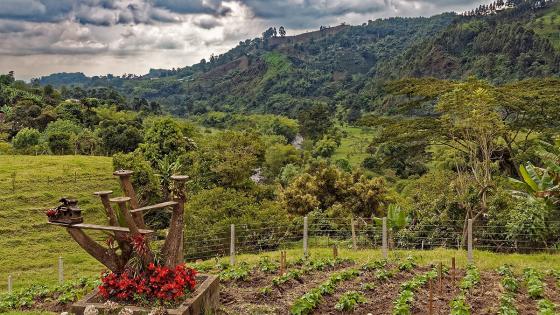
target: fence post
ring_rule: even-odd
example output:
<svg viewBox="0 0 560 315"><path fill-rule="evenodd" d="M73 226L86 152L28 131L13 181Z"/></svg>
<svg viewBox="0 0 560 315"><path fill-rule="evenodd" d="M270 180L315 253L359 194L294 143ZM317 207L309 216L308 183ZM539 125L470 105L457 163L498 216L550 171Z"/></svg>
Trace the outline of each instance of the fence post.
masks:
<svg viewBox="0 0 560 315"><path fill-rule="evenodd" d="M61 285L64 281L63 263L63 260L61 256L58 259L58 280Z"/></svg>
<svg viewBox="0 0 560 315"><path fill-rule="evenodd" d="M13 285L12 280L13 282L12 277L12 275L9 275L8 278L8 293L11 294L13 289Z"/></svg>
<svg viewBox="0 0 560 315"><path fill-rule="evenodd" d="M357 243L356 238L355 223L354 219L352 216L351 223L352 241L352 248L353 250L357 250Z"/></svg>
<svg viewBox="0 0 560 315"><path fill-rule="evenodd" d="M468 247L468 263L471 264L473 263L473 224L472 219L469 219L468 222L468 239L467 243Z"/></svg>
<svg viewBox="0 0 560 315"><path fill-rule="evenodd" d="M230 230L230 265L234 265L235 263L235 225L231 223Z"/></svg>
<svg viewBox="0 0 560 315"><path fill-rule="evenodd" d="M308 218L306 215L304 218L304 222L303 239L303 243L304 257L307 258L308 256Z"/></svg>
<svg viewBox="0 0 560 315"><path fill-rule="evenodd" d="M387 218L385 217L383 217L382 222L382 248L383 258L386 259L387 259L388 255L388 251L387 229Z"/></svg>

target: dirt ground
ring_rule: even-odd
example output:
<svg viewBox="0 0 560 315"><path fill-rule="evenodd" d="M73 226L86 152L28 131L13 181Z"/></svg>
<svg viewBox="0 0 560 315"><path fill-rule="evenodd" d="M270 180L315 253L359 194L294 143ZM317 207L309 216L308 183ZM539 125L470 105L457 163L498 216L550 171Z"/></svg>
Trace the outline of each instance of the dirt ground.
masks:
<svg viewBox="0 0 560 315"><path fill-rule="evenodd" d="M266 295L261 292L262 288L270 285L273 278L278 275L266 274L256 270L250 280L222 283L221 298L222 305L221 314L289 314L290 308L294 301L329 278L333 272L351 268L361 267L348 264L323 271L314 272L304 275L300 281L291 280L276 288ZM418 267L411 271L397 272L390 280L382 281L376 279L374 271L363 271L357 278L339 283L333 294L324 296L318 307L314 310L313 314L391 314L394 302L398 296L401 284L420 274L428 271L429 267ZM471 314L497 314L499 308L500 298L504 291L500 283L501 276L496 272L481 272L481 282L466 293L466 302L471 308ZM442 277L441 284L438 277L432 283L432 314L450 314L450 302L460 293L459 284L465 274L465 270L456 270L454 279L451 271ZM358 304L352 312L341 312L336 310L335 306L342 294L349 291L359 291L366 297L366 303ZM537 301L531 299L528 295L524 285L520 278L520 290L515 296L516 306L520 315L537 314ZM426 285L416 291L411 309L413 314L429 314L429 302L430 293L429 286ZM550 276L544 278L545 285L545 297L557 305L557 312L560 312L560 289L556 279ZM371 289L364 289L361 285L365 283L369 283L375 286ZM396 270L394 266L387 266L386 270Z"/></svg>

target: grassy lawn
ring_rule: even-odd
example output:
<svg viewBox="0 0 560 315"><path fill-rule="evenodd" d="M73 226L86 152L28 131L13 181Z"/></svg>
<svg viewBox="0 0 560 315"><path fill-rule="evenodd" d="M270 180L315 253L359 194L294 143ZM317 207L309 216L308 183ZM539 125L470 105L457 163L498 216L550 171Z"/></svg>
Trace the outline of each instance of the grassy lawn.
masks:
<svg viewBox="0 0 560 315"><path fill-rule="evenodd" d="M7 275L12 275L15 289L28 286L34 283L53 284L57 283L57 261L59 256L63 257L64 263L65 279L71 279L99 274L103 268L74 242L64 229L47 224L47 219L43 210L57 205L59 198L64 196L78 199L86 221L90 223L102 223L104 215L101 204L92 193L101 190L113 190L115 195L121 194L118 181L112 178L112 159L105 157L64 156L0 156L0 233L0 256L2 260L0 267L0 292L7 290ZM91 234L94 239L103 240L103 235ZM15 176L15 188L13 180Z"/></svg>
<svg viewBox="0 0 560 315"><path fill-rule="evenodd" d="M358 127L345 126L340 128L348 134L348 136L342 139L340 147L335 152L331 158L333 162L339 159L347 159L353 167L358 167L369 154L366 151L371 141L374 132L370 129Z"/></svg>

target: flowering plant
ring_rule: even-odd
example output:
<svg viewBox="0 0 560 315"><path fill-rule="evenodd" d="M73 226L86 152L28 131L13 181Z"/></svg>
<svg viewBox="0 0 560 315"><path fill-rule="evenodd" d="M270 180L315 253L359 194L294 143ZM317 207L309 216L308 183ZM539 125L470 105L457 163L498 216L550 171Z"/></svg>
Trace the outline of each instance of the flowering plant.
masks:
<svg viewBox="0 0 560 315"><path fill-rule="evenodd" d="M51 218L57 216L59 214L59 210L57 209L49 209L46 211L46 215Z"/></svg>
<svg viewBox="0 0 560 315"><path fill-rule="evenodd" d="M179 265L174 268L170 268L163 266L157 266L151 263L145 271L134 277L127 272L121 274L107 273L101 279L102 283L99 287L99 294L106 299L116 300L123 302L157 301L166 302L174 302L189 292L193 290L196 284L196 270Z"/></svg>

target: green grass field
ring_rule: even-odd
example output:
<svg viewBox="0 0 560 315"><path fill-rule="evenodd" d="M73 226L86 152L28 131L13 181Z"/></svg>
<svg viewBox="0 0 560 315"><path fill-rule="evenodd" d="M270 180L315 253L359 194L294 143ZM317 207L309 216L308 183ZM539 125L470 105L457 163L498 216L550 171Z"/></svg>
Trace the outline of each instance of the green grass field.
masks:
<svg viewBox="0 0 560 315"><path fill-rule="evenodd" d="M2 257L0 267L0 292L7 290L7 275L12 275L15 289L28 286L34 283L55 284L57 280L57 262L59 256L63 257L65 278L70 279L99 274L103 267L82 250L71 238L63 228L53 226L48 224L43 210L57 205L60 197L64 196L78 199L86 221L90 223L102 223L104 217L101 204L92 193L101 190L113 190L116 196L120 194L118 181L112 178L112 159L104 157L64 156L0 156L0 233L0 257ZM103 239L103 235L91 234L96 239Z"/></svg>
<svg viewBox="0 0 560 315"><path fill-rule="evenodd" d="M539 18L531 21L529 27L534 30L538 34L547 37L551 42L556 49L560 51L560 4L556 4L554 7L550 8L546 14Z"/></svg>
<svg viewBox="0 0 560 315"><path fill-rule="evenodd" d="M335 152L331 158L333 162L340 159L347 159L353 167L358 167L369 154L366 151L370 143L373 136L373 130L365 128L346 126L340 128L348 134L348 136L342 139L340 147Z"/></svg>

